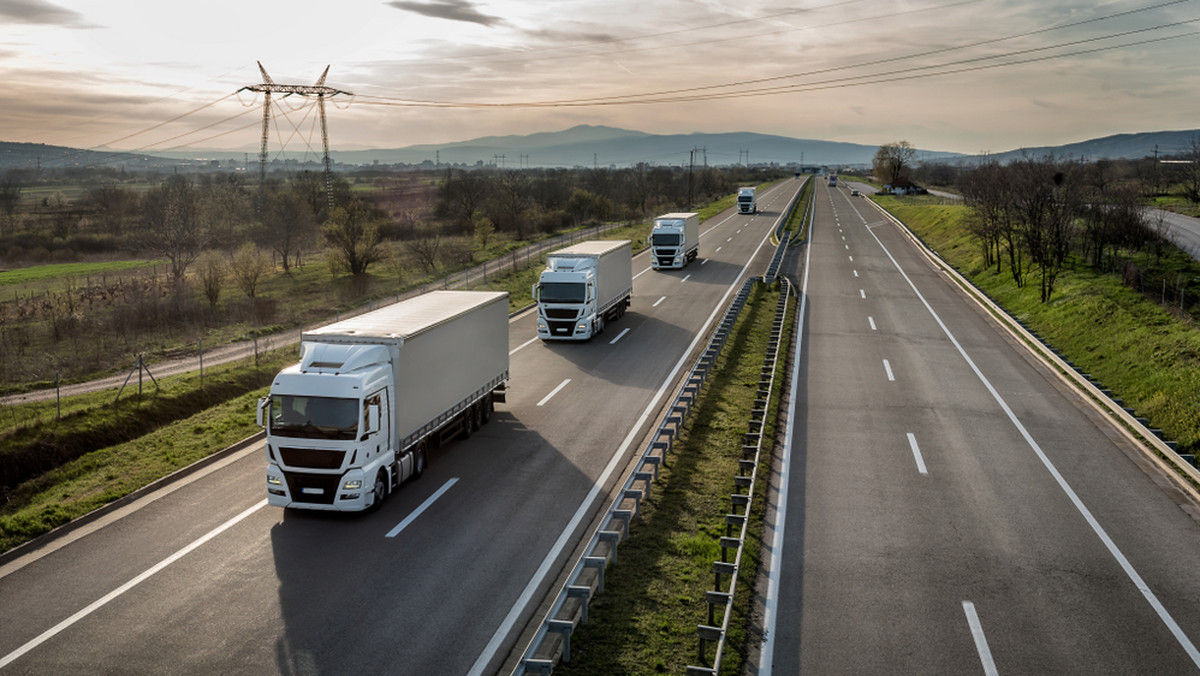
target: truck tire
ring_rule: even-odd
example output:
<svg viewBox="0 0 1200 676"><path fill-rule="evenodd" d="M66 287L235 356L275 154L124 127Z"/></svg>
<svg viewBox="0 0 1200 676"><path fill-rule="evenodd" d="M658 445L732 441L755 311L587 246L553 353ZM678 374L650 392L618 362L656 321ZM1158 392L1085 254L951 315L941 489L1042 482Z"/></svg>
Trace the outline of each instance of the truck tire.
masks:
<svg viewBox="0 0 1200 676"><path fill-rule="evenodd" d="M382 469L377 472L372 490L374 498L371 508L378 509L388 494L388 479L385 470Z"/></svg>
<svg viewBox="0 0 1200 676"><path fill-rule="evenodd" d="M427 448L425 440L418 443L414 453L414 465L412 477L414 480L420 478L423 474L427 466L428 461L427 456Z"/></svg>
<svg viewBox="0 0 1200 676"><path fill-rule="evenodd" d="M494 401L490 392L485 398L482 404L482 414L481 419L483 424L487 424L490 420L491 415L494 410Z"/></svg>

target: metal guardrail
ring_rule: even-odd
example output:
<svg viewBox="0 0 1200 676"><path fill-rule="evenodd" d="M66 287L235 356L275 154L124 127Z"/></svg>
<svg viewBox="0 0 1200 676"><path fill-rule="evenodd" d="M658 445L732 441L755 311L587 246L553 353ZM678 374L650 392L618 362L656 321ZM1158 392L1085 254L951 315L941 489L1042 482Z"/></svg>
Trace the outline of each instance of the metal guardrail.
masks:
<svg viewBox="0 0 1200 676"><path fill-rule="evenodd" d="M706 593L705 598L708 605L708 623L697 626L699 642L699 661L706 662L707 644L715 644L715 652L711 666L688 666L686 672L690 676L715 676L720 670L733 609L733 604L743 551L750 522L750 512L755 494L758 469L761 461L763 438L773 392L786 314L792 294L791 282L786 278L781 278L782 290L771 329L755 400L748 422L734 484L739 491L730 495L731 511L724 516L726 535L720 538L721 560L713 562L714 589ZM715 610L720 607L724 609L720 625L715 624ZM731 561L728 554L731 549L735 551ZM727 576L728 585L721 584Z"/></svg>

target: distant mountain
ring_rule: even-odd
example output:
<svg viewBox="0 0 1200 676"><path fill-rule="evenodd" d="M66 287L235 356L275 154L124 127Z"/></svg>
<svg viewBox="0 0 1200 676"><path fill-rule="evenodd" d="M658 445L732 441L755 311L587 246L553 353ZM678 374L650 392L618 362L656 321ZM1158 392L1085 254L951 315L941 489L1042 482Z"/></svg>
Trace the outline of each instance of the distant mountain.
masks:
<svg viewBox="0 0 1200 676"><path fill-rule="evenodd" d="M1090 161L1101 159L1137 159L1154 156L1156 149L1159 157L1185 154L1189 149L1194 139L1200 143L1200 130L1131 133L1121 134L1057 146L1047 146L1023 148L1006 152L986 155L985 159L994 159L1004 164L1025 157L1038 158L1047 157L1083 159ZM966 162L976 162L984 158L973 156L962 160Z"/></svg>
<svg viewBox="0 0 1200 676"><path fill-rule="evenodd" d="M609 127L582 125L562 131L519 136L486 137L457 143L430 144L393 149L330 152L335 160L351 164L417 164L436 161L442 164L496 164L508 167L537 166L565 167L580 166L624 167L646 162L651 164L680 166L693 162L698 165L766 164L832 166L869 165L878 146L794 138L746 132L658 135ZM956 153L922 152L922 157L958 157Z"/></svg>
<svg viewBox="0 0 1200 676"><path fill-rule="evenodd" d="M88 150L34 143L0 142L0 172L12 169L58 169L74 167L85 167L131 165L136 167L167 166L175 163L148 155L135 153Z"/></svg>
<svg viewBox="0 0 1200 676"><path fill-rule="evenodd" d="M659 135L605 126L583 125L560 131L524 135L490 136L452 143L416 145L391 149L331 151L331 159L340 166L353 165L476 166L495 165L510 168L533 167L626 167L641 163L681 166L693 162L697 165L769 164L838 167L869 167L878 146L797 138L748 132ZM192 166L241 166L257 163L257 152L218 150L167 151L150 154L84 150L38 144L0 142L0 171L15 168L57 168L77 166L110 166L132 169L160 169L180 164ZM981 156L918 149L917 160L973 163L988 158L1006 162L1026 156L1042 156L1134 159L1153 155L1157 146L1160 156L1182 153L1200 136L1200 130L1122 134L1054 147L1027 148ZM320 170L320 157L308 152L273 152L272 158L294 162L296 166Z"/></svg>

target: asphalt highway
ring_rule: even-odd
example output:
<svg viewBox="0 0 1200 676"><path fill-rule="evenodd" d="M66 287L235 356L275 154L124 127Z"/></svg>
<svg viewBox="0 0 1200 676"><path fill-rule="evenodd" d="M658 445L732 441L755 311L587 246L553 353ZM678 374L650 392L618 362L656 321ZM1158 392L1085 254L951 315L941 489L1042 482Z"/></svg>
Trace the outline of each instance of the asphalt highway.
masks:
<svg viewBox="0 0 1200 676"><path fill-rule="evenodd" d="M819 183L811 244L790 270L802 283L804 308L787 445L776 469L765 556L772 575L764 586L764 644L754 660L758 674L838 673L963 674L1176 674L1200 670L1200 527L1189 512L1196 504L1158 471L1111 421L1026 351L925 258L914 243L863 199Z"/></svg>
<svg viewBox="0 0 1200 676"><path fill-rule="evenodd" d="M802 180L790 180L763 193L758 216L724 213L702 224L700 257L682 271L651 272L646 254L634 258L634 303L625 316L587 344L537 342L532 312L519 315L510 322L510 391L489 424L469 439L454 441L433 454L421 480L406 484L374 513L347 515L286 511L265 505L264 454L260 443L61 537L50 538L0 566L0 673L25 674L479 674L496 673L523 647L517 640L635 451L680 369L746 274L761 274L773 250L767 235Z"/></svg>

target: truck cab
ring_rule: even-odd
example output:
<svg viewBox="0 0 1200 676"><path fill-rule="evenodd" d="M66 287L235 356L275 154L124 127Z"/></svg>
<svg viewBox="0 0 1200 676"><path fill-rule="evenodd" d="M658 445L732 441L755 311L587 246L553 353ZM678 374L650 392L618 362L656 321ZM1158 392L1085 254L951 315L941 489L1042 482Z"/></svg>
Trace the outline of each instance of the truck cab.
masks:
<svg viewBox="0 0 1200 676"><path fill-rule="evenodd" d="M392 486L418 469L413 458L395 468L393 401L392 355L385 345L336 345L304 343L300 362L279 373L272 383L269 396L259 401L258 421L267 432L267 483L269 504L285 507L300 504L307 508L340 511L361 511L382 500Z"/></svg>
<svg viewBox="0 0 1200 676"><path fill-rule="evenodd" d="M533 289L533 296L538 305L538 336L544 340L552 338L586 340L602 330L602 317L597 314L596 269L591 259L551 258Z"/></svg>

